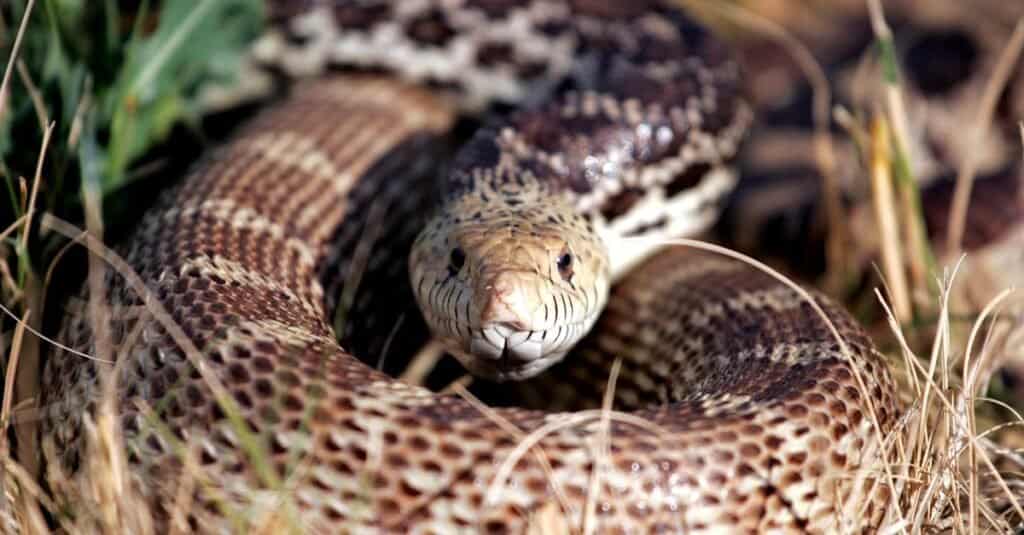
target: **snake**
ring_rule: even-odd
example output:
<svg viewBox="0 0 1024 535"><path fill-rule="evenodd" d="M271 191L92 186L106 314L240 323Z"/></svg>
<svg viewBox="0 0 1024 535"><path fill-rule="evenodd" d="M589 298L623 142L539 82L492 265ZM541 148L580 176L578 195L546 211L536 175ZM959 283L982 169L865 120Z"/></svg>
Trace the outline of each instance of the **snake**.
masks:
<svg viewBox="0 0 1024 535"><path fill-rule="evenodd" d="M240 518L291 518L302 531L368 533L515 533L537 528L551 510L572 527L604 533L871 532L887 521L893 482L885 478L886 440L900 414L894 382L885 359L853 318L825 295L801 290L743 262L706 251L652 245L708 229L737 180L732 165L752 118L731 48L672 3L656 0L616 3L583 0L341 1L268 2L273 30L255 47L254 58L294 81L283 98L259 112L156 202L115 252L134 276L109 271L69 304L59 338L70 351L55 351L43 369L42 434L52 461L77 471L88 462L88 423L112 388L134 486L152 505L156 520L210 533L231 531ZM555 377L539 395L553 407L568 396L566 411L481 406L470 399L405 383L387 372L390 355L411 355L430 335L474 374L497 382ZM467 113L483 123L463 144L456 137ZM187 512L174 509L181 489L196 489ZM106 302L110 320L97 322L89 302ZM615 402L602 410L580 400L601 402L611 391ZM614 389L605 384L621 362Z"/></svg>

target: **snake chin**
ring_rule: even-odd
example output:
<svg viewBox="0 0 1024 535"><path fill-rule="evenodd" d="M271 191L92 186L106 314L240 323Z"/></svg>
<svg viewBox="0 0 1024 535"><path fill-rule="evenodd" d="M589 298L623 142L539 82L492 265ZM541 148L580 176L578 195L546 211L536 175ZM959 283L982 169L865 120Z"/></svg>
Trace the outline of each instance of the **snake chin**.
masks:
<svg viewBox="0 0 1024 535"><path fill-rule="evenodd" d="M571 349L591 329L597 314L593 314L581 321L554 327L546 330L521 330L507 324L495 323L473 331L468 340L449 340L447 344L449 351L474 375L498 382L526 380L541 373L564 358Z"/></svg>
<svg viewBox="0 0 1024 535"><path fill-rule="evenodd" d="M565 357L567 350L551 351L539 338L541 333L530 331L515 331L502 326L496 326L485 329L471 339L469 352L456 355L463 364L475 374L498 382L525 380L542 372Z"/></svg>
<svg viewBox="0 0 1024 535"><path fill-rule="evenodd" d="M477 376L497 382L516 381L526 380L541 373L554 364L562 360L567 352L549 353L532 360L522 360L510 352L506 352L502 357L492 361L481 359L474 355L456 356L470 372Z"/></svg>

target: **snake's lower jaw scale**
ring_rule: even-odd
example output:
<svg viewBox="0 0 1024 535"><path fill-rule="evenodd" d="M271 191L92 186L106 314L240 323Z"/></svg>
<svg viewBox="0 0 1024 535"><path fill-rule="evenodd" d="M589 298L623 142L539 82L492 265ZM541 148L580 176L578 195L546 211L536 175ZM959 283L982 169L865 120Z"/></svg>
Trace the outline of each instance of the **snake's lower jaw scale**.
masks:
<svg viewBox="0 0 1024 535"><path fill-rule="evenodd" d="M508 338L501 340L500 346L496 347L493 341L488 340L481 336L470 340L469 352L456 354L457 359L476 376L499 382L524 380L536 376L562 360L566 354L565 350L553 351L538 340L529 340L513 345Z"/></svg>
<svg viewBox="0 0 1024 535"><path fill-rule="evenodd" d="M472 370L486 369L488 378L515 379L521 378L525 370L532 370L531 376L541 372L564 357L566 351L545 343L544 338L545 332L518 330L502 324L491 324L480 329L469 342L469 351L459 358Z"/></svg>

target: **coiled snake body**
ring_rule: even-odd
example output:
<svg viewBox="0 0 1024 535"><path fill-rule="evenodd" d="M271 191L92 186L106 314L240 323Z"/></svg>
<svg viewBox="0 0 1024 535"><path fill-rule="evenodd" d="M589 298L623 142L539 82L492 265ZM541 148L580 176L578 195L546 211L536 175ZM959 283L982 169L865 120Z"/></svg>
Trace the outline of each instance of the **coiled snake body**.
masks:
<svg viewBox="0 0 1024 535"><path fill-rule="evenodd" d="M113 346L122 421L139 486L164 513L186 477L181 456L190 451L206 480L188 520L202 530L228 529L231 519L293 506L303 528L318 532L521 532L550 507L573 525L586 524L603 532L743 532L869 528L880 523L886 485L876 485L879 441L897 412L888 369L863 332L835 304L816 298L846 343L846 351L809 303L787 286L742 264L705 253L672 249L643 261L650 251L628 249L628 234L687 235L707 226L733 179L726 166L750 117L735 87L738 74L725 48L675 10L659 2L346 2L274 11L290 30L274 52L286 70L315 72L329 62L388 67L463 95L455 101L392 76L348 74L298 84L284 102L261 113L152 209L120 251L151 293L141 296L118 275L105 279L115 321L99 341L89 318L72 310L61 337L70 346L89 353ZM415 345L423 332L397 309L415 293L425 308L427 323L470 368L500 378L530 376L558 359L597 322L559 372L581 398L599 398L613 358L624 359L615 407L635 412L555 414L512 408L485 413L467 401L403 383L364 364ZM45 432L70 467L82 462L82 411L100 400L104 365L59 353L44 371ZM456 110L525 99L524 108L474 137L454 161L441 214L424 226L437 163ZM607 310L597 319L612 274L639 262L612 291ZM328 318L340 307L345 315L338 345ZM174 323L153 319L141 304L166 308ZM424 230L413 249L411 286L405 263L412 237ZM558 96L555 101L531 102L537 92Z"/></svg>

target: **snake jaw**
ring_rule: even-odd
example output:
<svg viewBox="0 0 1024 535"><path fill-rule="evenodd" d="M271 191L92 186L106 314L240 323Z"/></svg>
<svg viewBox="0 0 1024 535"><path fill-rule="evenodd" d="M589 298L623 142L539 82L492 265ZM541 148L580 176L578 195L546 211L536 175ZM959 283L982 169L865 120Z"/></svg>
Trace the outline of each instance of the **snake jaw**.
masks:
<svg viewBox="0 0 1024 535"><path fill-rule="evenodd" d="M524 380L536 375L563 359L575 342L575 338L569 343L554 345L544 340L549 336L549 331L517 331L501 325L491 325L480 330L470 339L468 352L455 351L457 358L476 375L500 382Z"/></svg>

